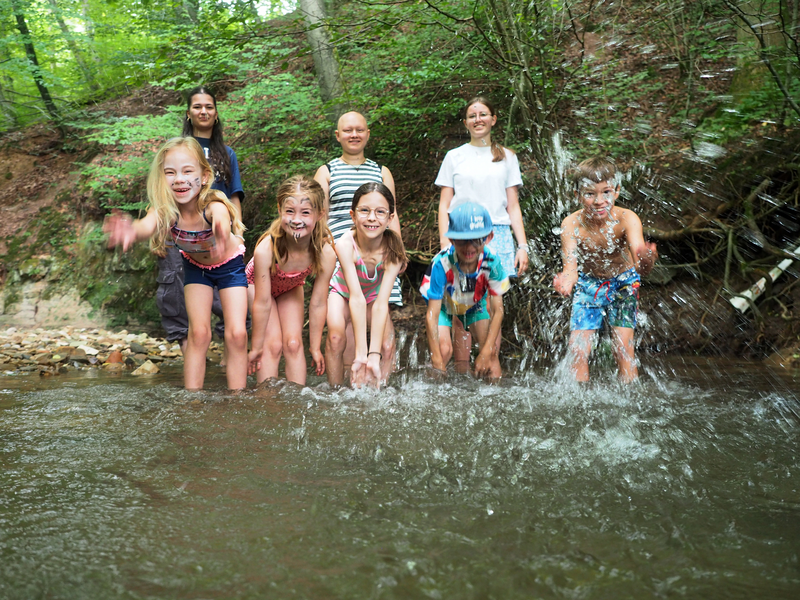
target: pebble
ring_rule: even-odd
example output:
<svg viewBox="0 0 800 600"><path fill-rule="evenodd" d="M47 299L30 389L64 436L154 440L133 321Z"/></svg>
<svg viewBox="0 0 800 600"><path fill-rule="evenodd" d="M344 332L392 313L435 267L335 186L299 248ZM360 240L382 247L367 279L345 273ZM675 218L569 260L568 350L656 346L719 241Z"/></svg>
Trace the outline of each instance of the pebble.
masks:
<svg viewBox="0 0 800 600"><path fill-rule="evenodd" d="M62 374L74 370L102 369L108 372L122 373L132 371L137 374L159 372L159 365L182 365L183 357L179 345L160 338L151 337L146 333L135 333L124 330L117 332L99 329L72 328L68 326L57 330L47 330L40 328L32 330L23 330L13 327L0 332L0 375L35 374L45 377ZM209 350L210 357L218 362L221 358L222 345L212 341Z"/></svg>

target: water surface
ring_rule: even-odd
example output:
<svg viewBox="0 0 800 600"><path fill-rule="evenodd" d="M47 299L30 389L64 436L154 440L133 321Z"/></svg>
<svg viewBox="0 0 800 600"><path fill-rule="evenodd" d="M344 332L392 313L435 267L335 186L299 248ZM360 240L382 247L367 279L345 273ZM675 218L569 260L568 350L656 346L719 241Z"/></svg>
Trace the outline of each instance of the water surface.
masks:
<svg viewBox="0 0 800 600"><path fill-rule="evenodd" d="M15 377L0 378L0 594L1 598L659 598L796 598L800 589L800 457L800 411L796 380L751 364L673 359L644 367L641 383L623 388L605 377L584 387L566 383L551 370L530 371L495 386L456 376L438 382L411 368L398 374L388 390L352 392L276 385L234 396L224 391L224 375L211 371L206 393L183 392L179 370L149 378L77 375L46 380Z"/></svg>

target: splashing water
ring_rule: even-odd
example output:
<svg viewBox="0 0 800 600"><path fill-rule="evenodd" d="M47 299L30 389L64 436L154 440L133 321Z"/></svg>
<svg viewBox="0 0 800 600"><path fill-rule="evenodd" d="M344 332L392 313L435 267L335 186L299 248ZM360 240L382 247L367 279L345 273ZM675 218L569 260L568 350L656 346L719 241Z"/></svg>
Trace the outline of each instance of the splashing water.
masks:
<svg viewBox="0 0 800 600"><path fill-rule="evenodd" d="M441 597L561 598L566 597L649 597L677 594L689 597L728 598L747 588L750 598L788 597L800 584L797 561L800 406L791 381L744 365L708 361L692 367L676 360L643 365L641 383L620 387L609 374L581 387L559 372L538 373L526 366L517 377L492 386L456 374L436 381L407 366L385 390L331 391L313 381L311 388L273 382L241 395L222 394L224 375L209 372L210 392L190 393L179 389L180 373L160 374L149 380L101 377L55 381L3 380L0 494L3 522L0 597L112 597Z"/></svg>

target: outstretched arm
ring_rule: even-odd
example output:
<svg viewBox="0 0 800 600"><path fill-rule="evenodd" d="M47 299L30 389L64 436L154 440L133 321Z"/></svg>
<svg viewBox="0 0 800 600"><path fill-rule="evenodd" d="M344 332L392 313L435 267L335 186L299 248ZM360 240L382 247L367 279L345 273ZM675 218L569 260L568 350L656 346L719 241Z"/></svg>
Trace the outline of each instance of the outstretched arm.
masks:
<svg viewBox="0 0 800 600"><path fill-rule="evenodd" d="M321 347L323 329L327 318L327 302L330 280L336 264L336 254L331 244L326 244L322 253L322 269L316 274L309 304L309 348L317 375L323 375L325 371L325 362Z"/></svg>
<svg viewBox="0 0 800 600"><path fill-rule="evenodd" d="M441 311L442 299L435 300L431 299L428 303L426 314L426 327L427 339L433 368L442 371L447 370L441 354L439 335L439 316Z"/></svg>
<svg viewBox="0 0 800 600"><path fill-rule="evenodd" d="M575 231L578 226L575 214L567 216L562 223L561 241L562 245L562 271L555 276L553 283L554 287L559 294L566 296L570 296L573 288L578 278L577 251L577 240Z"/></svg>
<svg viewBox="0 0 800 600"><path fill-rule="evenodd" d="M215 246L208 252L212 259L217 260L223 260L231 250L233 243L231 239L231 220L236 215L232 215L224 203L217 201L212 201L206 208L206 215L210 217L212 228L214 232Z"/></svg>
<svg viewBox="0 0 800 600"><path fill-rule="evenodd" d="M108 247L112 248L121 244L123 251L127 251L134 243L152 237L156 230L157 224L157 218L154 210L150 209L144 218L133 220L129 215L118 210L114 210L104 221L103 230L108 236Z"/></svg>
<svg viewBox="0 0 800 600"><path fill-rule="evenodd" d="M381 350L383 343L385 330L389 316L389 307L388 303L394 281L404 264L389 264L385 268L379 293L372 306L370 327L371 333L367 359L367 375L370 380L374 380L377 388L381 385L381 371L380 364L382 356Z"/></svg>
<svg viewBox="0 0 800 600"><path fill-rule="evenodd" d="M260 369L267 325L273 305L273 299L271 293L271 285L270 272L272 261L272 241L269 237L256 247L253 258L254 262L254 282L255 292L252 310L252 337L251 350L248 355L248 373L253 374Z"/></svg>
<svg viewBox="0 0 800 600"><path fill-rule="evenodd" d="M652 242L645 242L643 235L643 227L640 219L633 211L627 210L623 214L624 219L623 224L625 228L625 234L637 272L641 275L648 275L652 270L658 257L656 244Z"/></svg>

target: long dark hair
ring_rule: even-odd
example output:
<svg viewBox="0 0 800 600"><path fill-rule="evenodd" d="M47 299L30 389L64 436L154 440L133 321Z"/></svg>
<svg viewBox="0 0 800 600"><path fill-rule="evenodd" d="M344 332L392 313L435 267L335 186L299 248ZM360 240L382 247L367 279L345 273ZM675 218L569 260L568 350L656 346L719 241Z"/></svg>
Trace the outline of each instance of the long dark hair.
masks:
<svg viewBox="0 0 800 600"><path fill-rule="evenodd" d="M462 120L466 120L467 112L472 104L480 103L486 106L492 116L496 116L496 111L493 103L483 96L476 96L468 101L462 112ZM495 141L495 136L492 134L491 150L493 158L492 162L499 162L505 159L504 147Z"/></svg>
<svg viewBox="0 0 800 600"><path fill-rule="evenodd" d="M222 128L222 123L218 113L213 126L210 141L210 152L209 161L214 169L216 178L228 184L231 179L231 171L230 158L224 143ZM210 89L205 86L198 86L186 92L187 112L191 107L194 95L203 94L209 95L212 99L216 110L217 106L216 96ZM188 118L184 120L182 136L193 136L193 126L191 122Z"/></svg>
<svg viewBox="0 0 800 600"><path fill-rule="evenodd" d="M402 240L398 234L387 227L384 231L382 244L384 254L383 261L388 264L393 264L397 263L406 264L408 260ZM396 205L394 197L391 191L383 182L366 182L358 188L354 194L351 206L352 211L356 210L360 201L361 197L370 193L377 192L386 199L392 215L396 212Z"/></svg>

